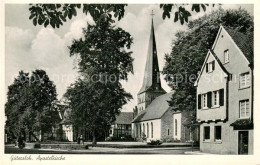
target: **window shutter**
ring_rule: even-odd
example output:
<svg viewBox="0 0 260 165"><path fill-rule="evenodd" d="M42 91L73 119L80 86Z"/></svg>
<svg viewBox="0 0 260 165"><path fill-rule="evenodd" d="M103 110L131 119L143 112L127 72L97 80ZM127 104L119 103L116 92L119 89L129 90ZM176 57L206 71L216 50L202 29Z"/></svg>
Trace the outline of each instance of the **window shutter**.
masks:
<svg viewBox="0 0 260 165"><path fill-rule="evenodd" d="M201 94L199 94L198 97L198 109L201 109Z"/></svg>
<svg viewBox="0 0 260 165"><path fill-rule="evenodd" d="M208 63L206 63L206 74L208 71Z"/></svg>
<svg viewBox="0 0 260 165"><path fill-rule="evenodd" d="M212 92L208 92L207 95L207 107L210 108L211 108L212 100Z"/></svg>
<svg viewBox="0 0 260 165"><path fill-rule="evenodd" d="M224 106L224 89L220 89L219 92L219 102L220 106Z"/></svg>
<svg viewBox="0 0 260 165"><path fill-rule="evenodd" d="M215 61L212 61L212 71L215 70Z"/></svg>

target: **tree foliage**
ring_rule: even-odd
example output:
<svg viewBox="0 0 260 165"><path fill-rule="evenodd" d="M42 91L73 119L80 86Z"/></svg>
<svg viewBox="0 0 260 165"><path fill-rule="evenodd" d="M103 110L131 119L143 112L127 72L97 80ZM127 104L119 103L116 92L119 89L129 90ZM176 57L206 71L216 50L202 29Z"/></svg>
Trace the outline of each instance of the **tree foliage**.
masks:
<svg viewBox="0 0 260 165"><path fill-rule="evenodd" d="M69 4L31 4L29 9L30 13L30 18L35 26L38 24L46 26L50 25L54 28L58 28L63 25L63 23L75 16L77 16L77 9L82 9L84 14L90 14L95 22L106 21L114 22L114 19L121 20L124 16L126 4ZM182 25L186 22L188 22L189 17L192 15L190 11L201 12L201 7L205 12L208 4L177 5L178 4L160 4L160 7L163 11L162 18L165 19L166 17L170 18L172 10L176 9L173 17L175 22L179 21ZM185 8L191 8L188 10Z"/></svg>
<svg viewBox="0 0 260 165"><path fill-rule="evenodd" d="M56 92L56 88L52 81L50 80L45 71L41 70L36 70L32 72L31 76L27 73L20 71L18 77L14 81L8 88L6 108L7 124L6 123L7 130L17 136L22 133L24 134L27 133L31 135L35 132L43 131L42 133L50 131L52 126L56 123L59 118L57 111L54 111L52 107L57 95Z"/></svg>
<svg viewBox="0 0 260 165"><path fill-rule="evenodd" d="M78 40L74 40L71 46L69 47L71 56L77 55L80 57L78 63L81 76L77 81L70 86L64 96L68 99L69 105L72 110L72 119L74 125L80 125L88 128L88 130L92 132L93 139L93 143L97 142L95 138L98 131L109 127L115 119L116 115L118 115L123 105L127 103L128 100L132 98L131 94L127 93L122 87L120 80L127 80L128 74L134 71L132 65L133 59L131 56L132 52L128 51L128 52L124 49L129 49L132 43L132 39L129 33L119 28L112 27L109 21L104 21L94 25L90 25L85 29L83 31L84 37Z"/></svg>
<svg viewBox="0 0 260 165"><path fill-rule="evenodd" d="M208 4L197 4L187 5L167 4L160 4L160 8L164 9L163 10L162 18L165 19L166 17L170 18L171 16L172 9L176 8L177 9L174 13L174 22L180 21L180 22L183 26L184 22L188 23L189 17L193 16L192 15L191 11L200 12L201 12L201 7L205 13L206 9L206 7L210 5ZM192 9L188 10L187 9L185 9L190 7ZM213 6L214 8L214 3Z"/></svg>
<svg viewBox="0 0 260 165"><path fill-rule="evenodd" d="M247 35L250 33L253 33L253 18L245 10L239 9L237 10L223 10L215 11L200 18L189 22L187 31L179 31L176 35L177 39L173 40L173 45L171 53L165 55L165 59L166 63L164 67L163 72L166 76L166 80L171 88L176 91L173 95L172 100L168 103L175 108L174 110L188 111L192 114L189 122L195 121L196 117L196 89L194 86L194 82L197 77L197 72L200 71L202 65L207 52L212 46L216 36L219 28L221 24L226 27L228 27L236 30Z"/></svg>
<svg viewBox="0 0 260 165"><path fill-rule="evenodd" d="M30 15L29 19L32 19L33 24L36 26L37 24L42 25L43 23L44 27L46 27L50 24L53 28L59 28L59 27L64 24L62 23L67 21L67 19L71 19L72 17L77 16L77 9L79 9L82 7L83 11L86 15L90 14L95 22L104 21L108 21L106 20L113 22L113 21L112 17L117 18L119 21L124 15L125 9L126 4L82 4L84 5L78 4L31 4L31 5L30 9L29 7Z"/></svg>

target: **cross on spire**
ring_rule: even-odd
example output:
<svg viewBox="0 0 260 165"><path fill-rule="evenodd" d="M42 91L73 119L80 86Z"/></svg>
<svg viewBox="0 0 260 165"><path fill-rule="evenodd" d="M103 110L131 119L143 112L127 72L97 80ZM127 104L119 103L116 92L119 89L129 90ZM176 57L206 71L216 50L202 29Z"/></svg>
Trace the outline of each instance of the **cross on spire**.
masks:
<svg viewBox="0 0 260 165"><path fill-rule="evenodd" d="M153 9L151 13L152 19L154 14L155 16Z"/></svg>

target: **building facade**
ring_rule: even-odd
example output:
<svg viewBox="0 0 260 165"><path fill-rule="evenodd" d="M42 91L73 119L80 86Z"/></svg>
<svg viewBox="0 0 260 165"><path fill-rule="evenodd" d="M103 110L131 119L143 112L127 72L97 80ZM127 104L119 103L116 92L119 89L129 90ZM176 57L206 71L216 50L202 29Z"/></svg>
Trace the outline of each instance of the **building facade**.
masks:
<svg viewBox="0 0 260 165"><path fill-rule="evenodd" d="M153 140L172 141L187 141L191 140L191 133L190 129L184 127L184 123L186 116L182 113L177 111L173 111L168 102L171 98L174 92L167 93L161 86L160 74L157 54L156 45L155 35L154 31L153 20L152 19L152 23L148 48L146 63L144 74L143 83L141 88L137 95L138 100L136 105L137 110L136 115L132 122L132 136L137 139L140 139L149 141Z"/></svg>
<svg viewBox="0 0 260 165"><path fill-rule="evenodd" d="M111 124L111 127L109 131L109 137L112 137L121 139L131 137L132 127L131 122L133 119L133 112L121 112L117 117L116 115L116 120L112 126Z"/></svg>
<svg viewBox="0 0 260 165"><path fill-rule="evenodd" d="M77 137L75 138L73 135L73 126L71 120L71 109L67 108L67 110L66 108L62 117L62 121L60 123L62 131L62 140L64 140L71 141L71 142L75 140Z"/></svg>
<svg viewBox="0 0 260 165"><path fill-rule="evenodd" d="M200 150L204 152L222 154L253 154L253 36L246 36L234 30L220 26L218 33L212 48L208 52L195 85L197 88L197 120L200 124Z"/></svg>

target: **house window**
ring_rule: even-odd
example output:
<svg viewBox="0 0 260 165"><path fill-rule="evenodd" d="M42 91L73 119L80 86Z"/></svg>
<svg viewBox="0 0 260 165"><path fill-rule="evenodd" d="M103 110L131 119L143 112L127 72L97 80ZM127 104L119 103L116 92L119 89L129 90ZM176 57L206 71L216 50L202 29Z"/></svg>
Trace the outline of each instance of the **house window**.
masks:
<svg viewBox="0 0 260 165"><path fill-rule="evenodd" d="M206 72L211 72L215 70L215 61L212 61L206 64Z"/></svg>
<svg viewBox="0 0 260 165"><path fill-rule="evenodd" d="M209 126L205 126L204 129L204 140L209 140L210 138L210 127Z"/></svg>
<svg viewBox="0 0 260 165"><path fill-rule="evenodd" d="M213 97L212 102L213 106L219 106L219 91L213 91Z"/></svg>
<svg viewBox="0 0 260 165"><path fill-rule="evenodd" d="M249 106L249 100L244 100L240 101L240 118L248 118L250 115L250 106L249 108L250 104Z"/></svg>
<svg viewBox="0 0 260 165"><path fill-rule="evenodd" d="M228 63L229 61L229 50L225 50L224 53L224 63Z"/></svg>
<svg viewBox="0 0 260 165"><path fill-rule="evenodd" d="M240 88L242 88L250 86L250 77L249 72L245 73L244 73L240 75Z"/></svg>
<svg viewBox="0 0 260 165"><path fill-rule="evenodd" d="M170 133L169 132L170 130L168 128L168 136Z"/></svg>
<svg viewBox="0 0 260 165"><path fill-rule="evenodd" d="M232 81L232 74L229 74L229 78L228 76L229 81Z"/></svg>
<svg viewBox="0 0 260 165"><path fill-rule="evenodd" d="M209 65L209 72L210 72L214 71L212 69L212 62L210 62Z"/></svg>
<svg viewBox="0 0 260 165"><path fill-rule="evenodd" d="M207 94L202 94L202 108L207 108Z"/></svg>
<svg viewBox="0 0 260 165"><path fill-rule="evenodd" d="M222 132L221 126L215 126L215 141L220 141L221 140L221 136Z"/></svg>

